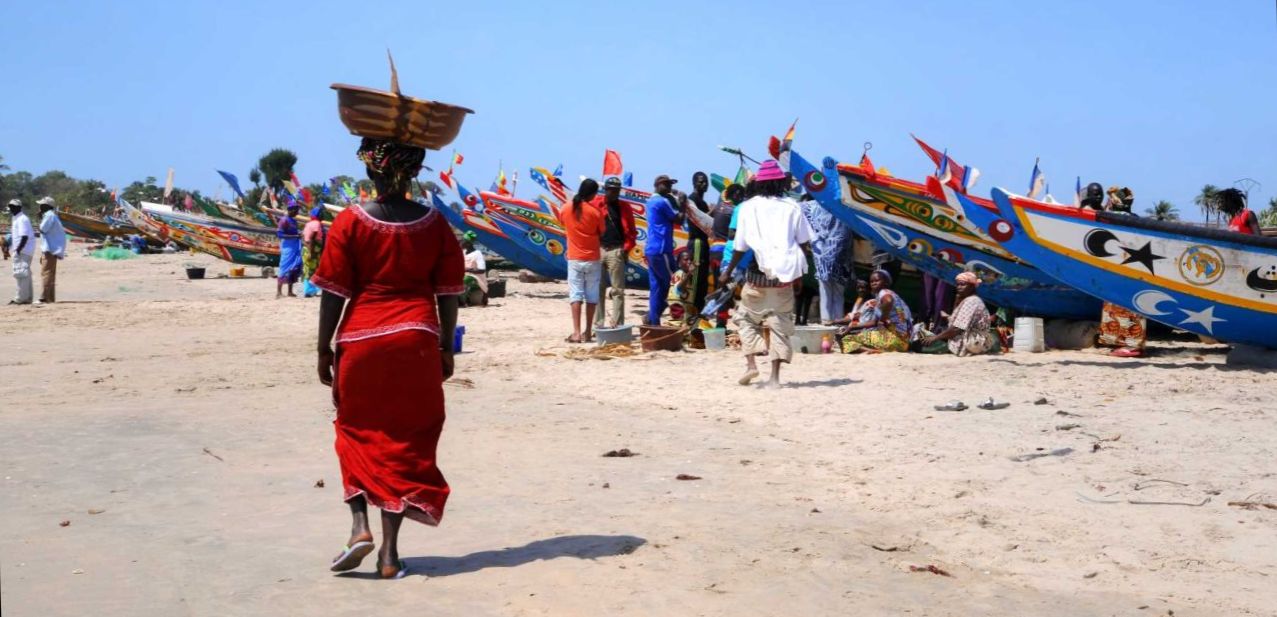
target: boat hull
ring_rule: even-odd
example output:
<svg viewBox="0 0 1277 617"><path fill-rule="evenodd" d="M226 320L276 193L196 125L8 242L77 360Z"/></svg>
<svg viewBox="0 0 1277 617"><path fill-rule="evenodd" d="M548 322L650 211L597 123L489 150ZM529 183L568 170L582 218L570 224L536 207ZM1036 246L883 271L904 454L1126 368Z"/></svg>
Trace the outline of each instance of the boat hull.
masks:
<svg viewBox="0 0 1277 617"><path fill-rule="evenodd" d="M484 219L483 215L476 213L472 217L470 212L462 213L453 210L436 195L431 195L434 205L452 226L462 232L473 232L480 244L514 263L539 275L554 278L562 278L566 276L566 270L561 274L538 257L528 252L504 234L490 221Z"/></svg>
<svg viewBox="0 0 1277 617"><path fill-rule="evenodd" d="M965 271L975 272L982 280L980 296L990 303L1026 314L1057 318L1095 320L1100 316L1101 304L1095 298L1063 283L1018 259L990 239L985 240L943 201L921 189L912 190L884 183L876 183L866 176L849 173L827 157L819 169L794 151L790 158L791 171L820 204L846 225L897 258L930 275L948 281Z"/></svg>
<svg viewBox="0 0 1277 617"><path fill-rule="evenodd" d="M1277 349L1277 238L1252 236L1037 202L994 188L992 197L1000 213L988 223L987 233L1011 251L1032 261L1047 273L1098 298L1129 309L1160 323L1226 342L1242 343Z"/></svg>

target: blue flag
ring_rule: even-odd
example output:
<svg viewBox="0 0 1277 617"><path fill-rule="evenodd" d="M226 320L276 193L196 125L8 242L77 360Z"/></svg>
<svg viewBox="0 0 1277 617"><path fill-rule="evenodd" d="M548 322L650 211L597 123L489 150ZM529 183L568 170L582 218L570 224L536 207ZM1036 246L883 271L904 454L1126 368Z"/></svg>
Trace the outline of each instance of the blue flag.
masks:
<svg viewBox="0 0 1277 617"><path fill-rule="evenodd" d="M554 177L562 177L563 169L563 165L560 163L555 169L553 173Z"/></svg>
<svg viewBox="0 0 1277 617"><path fill-rule="evenodd" d="M245 198L245 195L242 191L238 183L236 176L228 172L217 170L217 173L221 175L230 186L235 193L241 198Z"/></svg>
<svg viewBox="0 0 1277 617"><path fill-rule="evenodd" d="M623 176L623 185L626 187L632 187L633 177L632 172L625 172Z"/></svg>

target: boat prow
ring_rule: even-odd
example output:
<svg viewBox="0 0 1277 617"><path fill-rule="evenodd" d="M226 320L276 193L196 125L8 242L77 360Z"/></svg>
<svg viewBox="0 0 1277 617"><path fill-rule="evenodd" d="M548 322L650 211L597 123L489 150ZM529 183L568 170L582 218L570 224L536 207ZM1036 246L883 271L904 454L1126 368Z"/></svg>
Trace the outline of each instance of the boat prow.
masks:
<svg viewBox="0 0 1277 617"><path fill-rule="evenodd" d="M995 188L992 193L1000 215L987 223L988 234L1005 247L1061 281L1111 303L1128 308L1158 322L1223 341L1277 348L1277 239L1039 202Z"/></svg>

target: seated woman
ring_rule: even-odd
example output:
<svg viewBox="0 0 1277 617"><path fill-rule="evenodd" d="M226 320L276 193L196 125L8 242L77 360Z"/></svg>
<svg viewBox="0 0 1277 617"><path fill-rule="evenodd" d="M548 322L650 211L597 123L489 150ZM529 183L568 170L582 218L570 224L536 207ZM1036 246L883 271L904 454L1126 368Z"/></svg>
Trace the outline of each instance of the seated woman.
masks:
<svg viewBox="0 0 1277 617"><path fill-rule="evenodd" d="M691 321L695 321L696 315L690 315L696 311L693 302L693 290L691 286L693 267L690 252L681 248L676 251L676 256L678 268L672 273L670 290L668 295L669 313L672 325L683 325Z"/></svg>
<svg viewBox="0 0 1277 617"><path fill-rule="evenodd" d="M462 247L464 252L465 276L464 280L465 292L461 297L466 306L486 306L488 302L488 286L486 278L486 261L481 251L474 246L475 232L466 232L463 236Z"/></svg>
<svg viewBox="0 0 1277 617"><path fill-rule="evenodd" d="M833 320L827 325L848 326L840 329L840 335L846 334L849 329L857 325L862 319L872 315L876 302L870 297L869 286L866 280L857 278L855 282L856 286L856 295L853 307L843 318Z"/></svg>
<svg viewBox="0 0 1277 617"><path fill-rule="evenodd" d="M921 347L919 351L926 353L952 353L958 356L966 356L986 353L997 348L997 340L991 332L991 316L984 302L976 293L981 281L977 275L971 272L962 272L956 278L955 310L949 321L949 326L944 331L933 335L929 333L920 340Z"/></svg>
<svg viewBox="0 0 1277 617"><path fill-rule="evenodd" d="M855 353L863 351L873 353L889 351L896 352L908 351L908 342L912 325L912 318L909 308L900 296L890 289L893 279L887 271L880 269L871 274L869 282L870 290L875 296L861 307L861 313L856 323L848 326L846 335L842 338L841 345L843 353ZM873 306L865 308L871 301Z"/></svg>

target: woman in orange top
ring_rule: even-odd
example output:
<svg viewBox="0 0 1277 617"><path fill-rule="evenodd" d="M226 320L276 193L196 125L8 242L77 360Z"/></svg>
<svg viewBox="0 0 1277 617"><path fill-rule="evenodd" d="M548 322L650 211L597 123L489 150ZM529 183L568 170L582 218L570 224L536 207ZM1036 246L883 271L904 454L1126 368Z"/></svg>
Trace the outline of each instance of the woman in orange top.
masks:
<svg viewBox="0 0 1277 617"><path fill-rule="evenodd" d="M570 309L573 323L573 334L566 339L568 343L579 343L592 339L593 334L591 330L598 301L602 269L600 245L600 239L605 229L606 219L600 204L594 203L599 191L599 184L591 179L584 179L570 204L566 204L559 210L559 218L565 228L567 243L568 277ZM581 304L586 304L585 333L581 332Z"/></svg>
<svg viewBox="0 0 1277 617"><path fill-rule="evenodd" d="M1235 188L1220 190L1216 197L1218 211L1230 217L1229 230L1240 233L1254 235L1261 235L1261 231L1257 216L1254 212L1247 208L1246 195L1241 191Z"/></svg>

